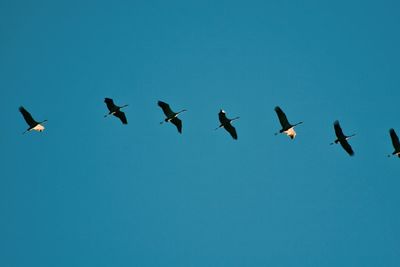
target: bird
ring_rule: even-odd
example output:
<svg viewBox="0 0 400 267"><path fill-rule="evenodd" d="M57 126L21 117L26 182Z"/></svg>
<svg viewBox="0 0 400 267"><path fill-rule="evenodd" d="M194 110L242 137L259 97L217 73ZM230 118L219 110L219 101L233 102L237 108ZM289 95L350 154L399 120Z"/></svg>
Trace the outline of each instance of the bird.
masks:
<svg viewBox="0 0 400 267"><path fill-rule="evenodd" d="M115 105L112 99L110 98L105 98L104 101L106 104L109 111L109 113L103 116L106 117L110 115L113 115L121 120L121 121L124 125L128 124L127 119L124 112L121 111L121 109L128 106L128 105L119 106Z"/></svg>
<svg viewBox="0 0 400 267"><path fill-rule="evenodd" d="M238 138L236 130L231 124L231 122L240 118L241 117L236 117L232 119L228 119L226 116L226 112L222 109L220 109L218 116L219 117L220 125L214 130L217 130L222 127L231 135L234 140L237 140Z"/></svg>
<svg viewBox="0 0 400 267"><path fill-rule="evenodd" d="M399 139L394 129L392 127L389 131L393 146L395 150L394 151L391 155L388 155L389 158L392 155L398 155L396 156L400 157L400 144Z"/></svg>
<svg viewBox="0 0 400 267"><path fill-rule="evenodd" d="M344 150L351 156L355 155L354 154L354 152L347 140L356 135L354 134L353 134L349 136L344 135L338 120L337 119L334 123L334 128L337 139L332 143L331 144L331 145L335 144L340 143Z"/></svg>
<svg viewBox="0 0 400 267"><path fill-rule="evenodd" d="M170 107L169 104L166 103L162 101L158 101L158 105L162 110L166 117L163 121L160 122L160 124L163 124L165 122L170 122L176 126L179 133L181 134L182 132L182 122L178 117L179 114L187 111L186 109L182 109L182 110L178 112L174 112Z"/></svg>
<svg viewBox="0 0 400 267"><path fill-rule="evenodd" d="M298 125L303 123L304 122L299 122L293 125L289 123L289 122L285 114L279 106L276 106L275 109L274 109L277 114L278 118L282 128L279 132L280 133L284 133L288 136L293 140L295 138L296 134L294 127ZM276 136L278 133L275 133Z"/></svg>
<svg viewBox="0 0 400 267"><path fill-rule="evenodd" d="M44 120L40 122L35 121L30 113L22 106L20 106L19 109L26 122L29 126L29 128L25 131L22 133L24 134L27 132L34 130L35 131L42 132L45 128L42 124L48 121L46 120Z"/></svg>

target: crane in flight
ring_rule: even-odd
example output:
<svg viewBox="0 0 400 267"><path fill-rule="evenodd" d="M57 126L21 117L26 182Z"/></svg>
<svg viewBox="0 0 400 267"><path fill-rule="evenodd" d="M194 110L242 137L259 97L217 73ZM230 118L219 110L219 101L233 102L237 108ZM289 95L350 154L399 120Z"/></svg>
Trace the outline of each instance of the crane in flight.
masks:
<svg viewBox="0 0 400 267"><path fill-rule="evenodd" d="M344 135L338 120L337 119L334 123L334 127L335 133L337 138L336 139L331 145L339 143L347 153L351 156L355 155L354 154L354 152L348 141L351 137L355 136L355 134L353 134L349 136Z"/></svg>
<svg viewBox="0 0 400 267"><path fill-rule="evenodd" d="M35 121L32 116L23 106L21 106L18 108L29 127L26 131L23 132L24 135L25 133L33 130L36 131L41 132L46 128L42 125L48 120L44 120L40 122Z"/></svg>
<svg viewBox="0 0 400 267"><path fill-rule="evenodd" d="M282 128L279 132L280 133L284 133L288 136L293 140L295 138L296 134L294 127L298 125L303 123L304 122L299 122L295 124L290 124L287 118L285 113L283 111L279 106L276 106L275 109L274 109L277 115ZM278 133L275 133L276 136Z"/></svg>
<svg viewBox="0 0 400 267"><path fill-rule="evenodd" d="M214 130L218 130L218 129L223 127L232 137L235 140L239 139L238 138L236 130L232 125L231 122L235 120L239 119L239 117L236 117L232 119L228 119L226 116L226 112L225 111L221 109L219 112L218 117L219 117L220 125Z"/></svg>
<svg viewBox="0 0 400 267"><path fill-rule="evenodd" d="M162 110L166 117L163 121L160 122L160 124L163 124L165 122L170 122L175 125L179 133L182 133L182 122L178 117L179 114L188 110L184 109L182 109L182 110L178 112L174 112L170 107L169 104L166 103L162 101L158 101L158 105Z"/></svg>
<svg viewBox="0 0 400 267"><path fill-rule="evenodd" d="M111 98L105 98L104 101L109 111L109 113L103 116L106 117L110 115L113 115L121 120L121 121L125 126L128 122L124 112L121 111L121 109L129 105L117 106L117 104L116 106Z"/></svg>

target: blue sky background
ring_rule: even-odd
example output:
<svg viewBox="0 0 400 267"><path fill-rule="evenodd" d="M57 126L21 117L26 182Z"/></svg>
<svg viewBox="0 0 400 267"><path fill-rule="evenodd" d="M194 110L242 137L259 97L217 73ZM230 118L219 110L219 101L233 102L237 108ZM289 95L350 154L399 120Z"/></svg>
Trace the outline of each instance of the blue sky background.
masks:
<svg viewBox="0 0 400 267"><path fill-rule="evenodd" d="M0 207L0 265L8 267L21 266L331 266L400 266L399 159L385 157L393 151L388 132L392 126L400 134L400 123L398 114L400 45L399 28L399 1L69 1L4 1L0 2L0 94L2 102L0 141L1 152ZM183 116L183 134L179 135L172 125L158 125L164 116L156 104L157 100L167 101L176 110L187 108ZM280 126L272 108L280 104L291 122L304 121L297 129L298 136L293 142L285 136L273 136ZM352 159L338 146L328 146L334 138L332 122L339 119L346 134L358 133L351 141L356 154ZM17 109L23 104L37 120L49 119L45 132L20 135L27 127ZM112 97L117 104L130 104L126 109L129 124L125 127L115 118L102 118L107 111L103 97ZM229 117L241 116L235 123L240 140L234 141L224 130L212 131L218 125L217 112L224 107Z"/></svg>

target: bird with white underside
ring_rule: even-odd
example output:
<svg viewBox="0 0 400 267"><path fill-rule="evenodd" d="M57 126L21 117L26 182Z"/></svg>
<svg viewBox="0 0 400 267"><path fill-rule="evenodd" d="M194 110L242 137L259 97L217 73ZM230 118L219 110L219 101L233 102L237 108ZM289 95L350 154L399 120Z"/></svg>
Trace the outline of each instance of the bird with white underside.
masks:
<svg viewBox="0 0 400 267"><path fill-rule="evenodd" d="M284 133L288 136L293 140L296 136L296 131L295 133L294 127L298 125L303 123L304 122L299 122L295 124L290 124L287 118L285 113L283 111L279 106L276 106L275 109L274 109L277 115L282 128L283 129L279 130L279 133ZM278 133L275 133L275 135L278 135Z"/></svg>
<svg viewBox="0 0 400 267"><path fill-rule="evenodd" d="M33 130L39 132L41 132L46 128L42 125L48 120L44 120L40 122L35 121L32 116L22 105L19 109L19 110L21 113L26 122L29 126L29 128L25 131L23 133L24 135L27 131L28 132Z"/></svg>

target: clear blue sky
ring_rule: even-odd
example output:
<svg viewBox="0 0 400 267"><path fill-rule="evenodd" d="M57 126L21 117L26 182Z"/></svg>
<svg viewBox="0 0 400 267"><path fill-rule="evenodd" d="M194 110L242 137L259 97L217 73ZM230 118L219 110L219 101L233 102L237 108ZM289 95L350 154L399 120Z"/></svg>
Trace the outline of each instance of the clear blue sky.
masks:
<svg viewBox="0 0 400 267"><path fill-rule="evenodd" d="M400 21L398 1L132 1L0 1L0 94L3 104L1 114L0 151L0 267L53 266L200 266L330 266L395 267L400 266L399 159L385 157L393 151L387 130L392 127L400 133L399 106L400 90ZM185 107L189 111L182 114L184 133L180 136L172 125L159 125L164 116L156 104L157 100L167 101L176 111ZM293 141L283 135L273 136L280 126L272 108L279 104L292 122L305 121L297 129L297 138ZM339 119L346 134L358 133L351 141L356 155L350 158L339 146L328 145L334 138L332 122ZM106 111L103 97L112 97L117 104L130 104L126 109L129 124L125 127L115 118L102 118ZM22 104L39 120L49 119L45 132L20 135L27 127L18 110ZM224 130L212 131L218 125L217 112L224 107L229 117L241 116L235 123L240 140L234 141Z"/></svg>

